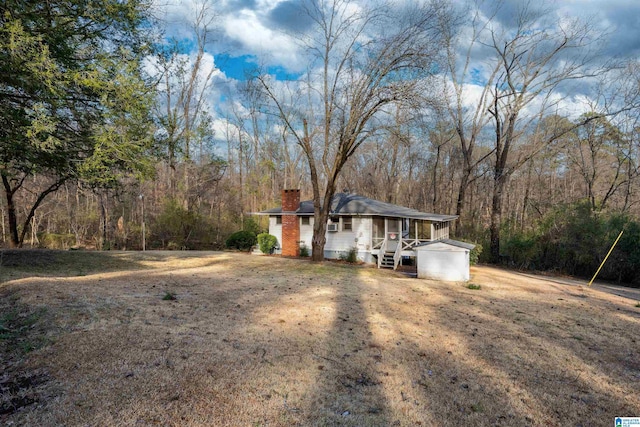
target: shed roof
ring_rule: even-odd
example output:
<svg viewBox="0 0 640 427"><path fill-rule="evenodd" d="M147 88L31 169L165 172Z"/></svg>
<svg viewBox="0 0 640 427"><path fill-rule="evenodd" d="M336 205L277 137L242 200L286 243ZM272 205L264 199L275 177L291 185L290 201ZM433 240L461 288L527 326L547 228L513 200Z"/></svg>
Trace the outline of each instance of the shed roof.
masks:
<svg viewBox="0 0 640 427"><path fill-rule="evenodd" d="M422 247L424 247L440 243L452 246L469 250L473 250L475 247L475 245L470 243L464 242L459 241L451 239L440 239L442 240L437 240L426 242L413 247L418 250Z"/></svg>
<svg viewBox="0 0 640 427"><path fill-rule="evenodd" d="M445 215L421 212L417 210L372 199L352 193L336 193L332 200L331 215L344 216L371 216L394 217L425 220L440 222L455 220L458 217L454 215ZM295 213L300 216L314 215L313 200L308 200L300 202L300 207ZM257 214L268 215L278 215L282 213L282 208L278 207L260 212Z"/></svg>

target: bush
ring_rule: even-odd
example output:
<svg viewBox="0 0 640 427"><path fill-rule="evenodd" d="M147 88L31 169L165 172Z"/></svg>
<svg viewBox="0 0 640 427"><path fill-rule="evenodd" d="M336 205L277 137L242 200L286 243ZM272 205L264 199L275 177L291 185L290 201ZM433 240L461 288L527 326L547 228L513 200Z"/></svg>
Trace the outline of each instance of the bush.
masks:
<svg viewBox="0 0 640 427"><path fill-rule="evenodd" d="M512 231L503 238L503 250L505 255L517 266L522 268L559 271L568 274L590 278L596 271L623 227L625 232L616 247L598 275L598 280L609 280L628 283L636 286L640 285L640 247L637 243L640 239L640 223L624 215L603 211L593 212L588 202L578 203L558 206L532 225L532 229L527 231Z"/></svg>
<svg viewBox="0 0 640 427"><path fill-rule="evenodd" d="M508 258L513 265L518 268L529 269L535 268L537 258L539 249L537 242L535 238L524 233L518 233L506 239L500 251L504 254L508 254Z"/></svg>
<svg viewBox="0 0 640 427"><path fill-rule="evenodd" d="M68 249L76 244L76 239L74 234L61 234L47 233L43 233L38 236L40 242L40 246L44 248L51 249Z"/></svg>
<svg viewBox="0 0 640 427"><path fill-rule="evenodd" d="M300 257L308 257L310 256L310 252L308 247L303 243L300 247L300 252L299 250Z"/></svg>
<svg viewBox="0 0 640 427"><path fill-rule="evenodd" d="M232 234L225 242L227 248L241 250L249 250L255 245L257 240L256 236L254 232L245 230L241 230Z"/></svg>
<svg viewBox="0 0 640 427"><path fill-rule="evenodd" d="M346 254L342 254L340 255L340 259L349 263L355 263L358 261L357 256L357 248L353 247L349 249L349 250Z"/></svg>
<svg viewBox="0 0 640 427"><path fill-rule="evenodd" d="M476 265L478 262L483 250L483 246L479 243L471 243L475 245L474 249L471 250L469 255L470 265Z"/></svg>
<svg viewBox="0 0 640 427"><path fill-rule="evenodd" d="M172 198L165 200L161 212L155 219L151 219L147 225L147 248L151 247L153 239L158 239L163 248L175 250L184 249L196 249L194 238L210 234L207 226L206 219L195 210L186 209L178 199Z"/></svg>
<svg viewBox="0 0 640 427"><path fill-rule="evenodd" d="M261 228L259 224L254 218L250 217L244 219L244 221L243 230L252 232L256 235L258 235L262 233L262 232Z"/></svg>
<svg viewBox="0 0 640 427"><path fill-rule="evenodd" d="M274 236L267 233L262 233L257 235L257 239L258 245L261 251L265 254L272 254L274 249L277 245L277 238Z"/></svg>

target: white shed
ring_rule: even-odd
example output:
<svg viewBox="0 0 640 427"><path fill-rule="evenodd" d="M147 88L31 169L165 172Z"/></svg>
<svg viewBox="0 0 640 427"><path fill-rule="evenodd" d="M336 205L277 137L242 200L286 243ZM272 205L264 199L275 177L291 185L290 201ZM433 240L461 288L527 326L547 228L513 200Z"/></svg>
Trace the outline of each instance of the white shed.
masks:
<svg viewBox="0 0 640 427"><path fill-rule="evenodd" d="M429 242L415 247L417 266L417 274L418 278L452 281L469 281L470 255L470 251L476 246L468 243L447 239L437 241Z"/></svg>

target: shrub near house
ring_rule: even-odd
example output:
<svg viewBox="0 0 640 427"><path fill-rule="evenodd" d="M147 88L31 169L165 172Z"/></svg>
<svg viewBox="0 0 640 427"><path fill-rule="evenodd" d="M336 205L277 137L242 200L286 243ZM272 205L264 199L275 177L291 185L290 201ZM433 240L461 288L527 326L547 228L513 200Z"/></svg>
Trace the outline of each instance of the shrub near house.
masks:
<svg viewBox="0 0 640 427"><path fill-rule="evenodd" d="M257 235L257 240L259 248L264 254L272 254L274 250L277 245L277 238L269 233L262 233Z"/></svg>
<svg viewBox="0 0 640 427"><path fill-rule="evenodd" d="M250 250L256 243L256 235L253 231L242 230L232 234L225 242L227 248L231 249L244 250Z"/></svg>

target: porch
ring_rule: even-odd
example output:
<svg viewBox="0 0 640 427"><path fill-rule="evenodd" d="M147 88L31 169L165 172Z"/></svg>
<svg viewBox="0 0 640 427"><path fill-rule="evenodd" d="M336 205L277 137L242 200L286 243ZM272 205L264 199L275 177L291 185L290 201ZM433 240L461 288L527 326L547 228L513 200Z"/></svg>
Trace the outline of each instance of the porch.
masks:
<svg viewBox="0 0 640 427"><path fill-rule="evenodd" d="M385 218L375 217L372 222L372 231L371 254L377 258L377 268L388 268L397 269L403 257L416 258L416 253L413 248L427 242L449 238L449 221L436 222L428 220L405 218Z"/></svg>

